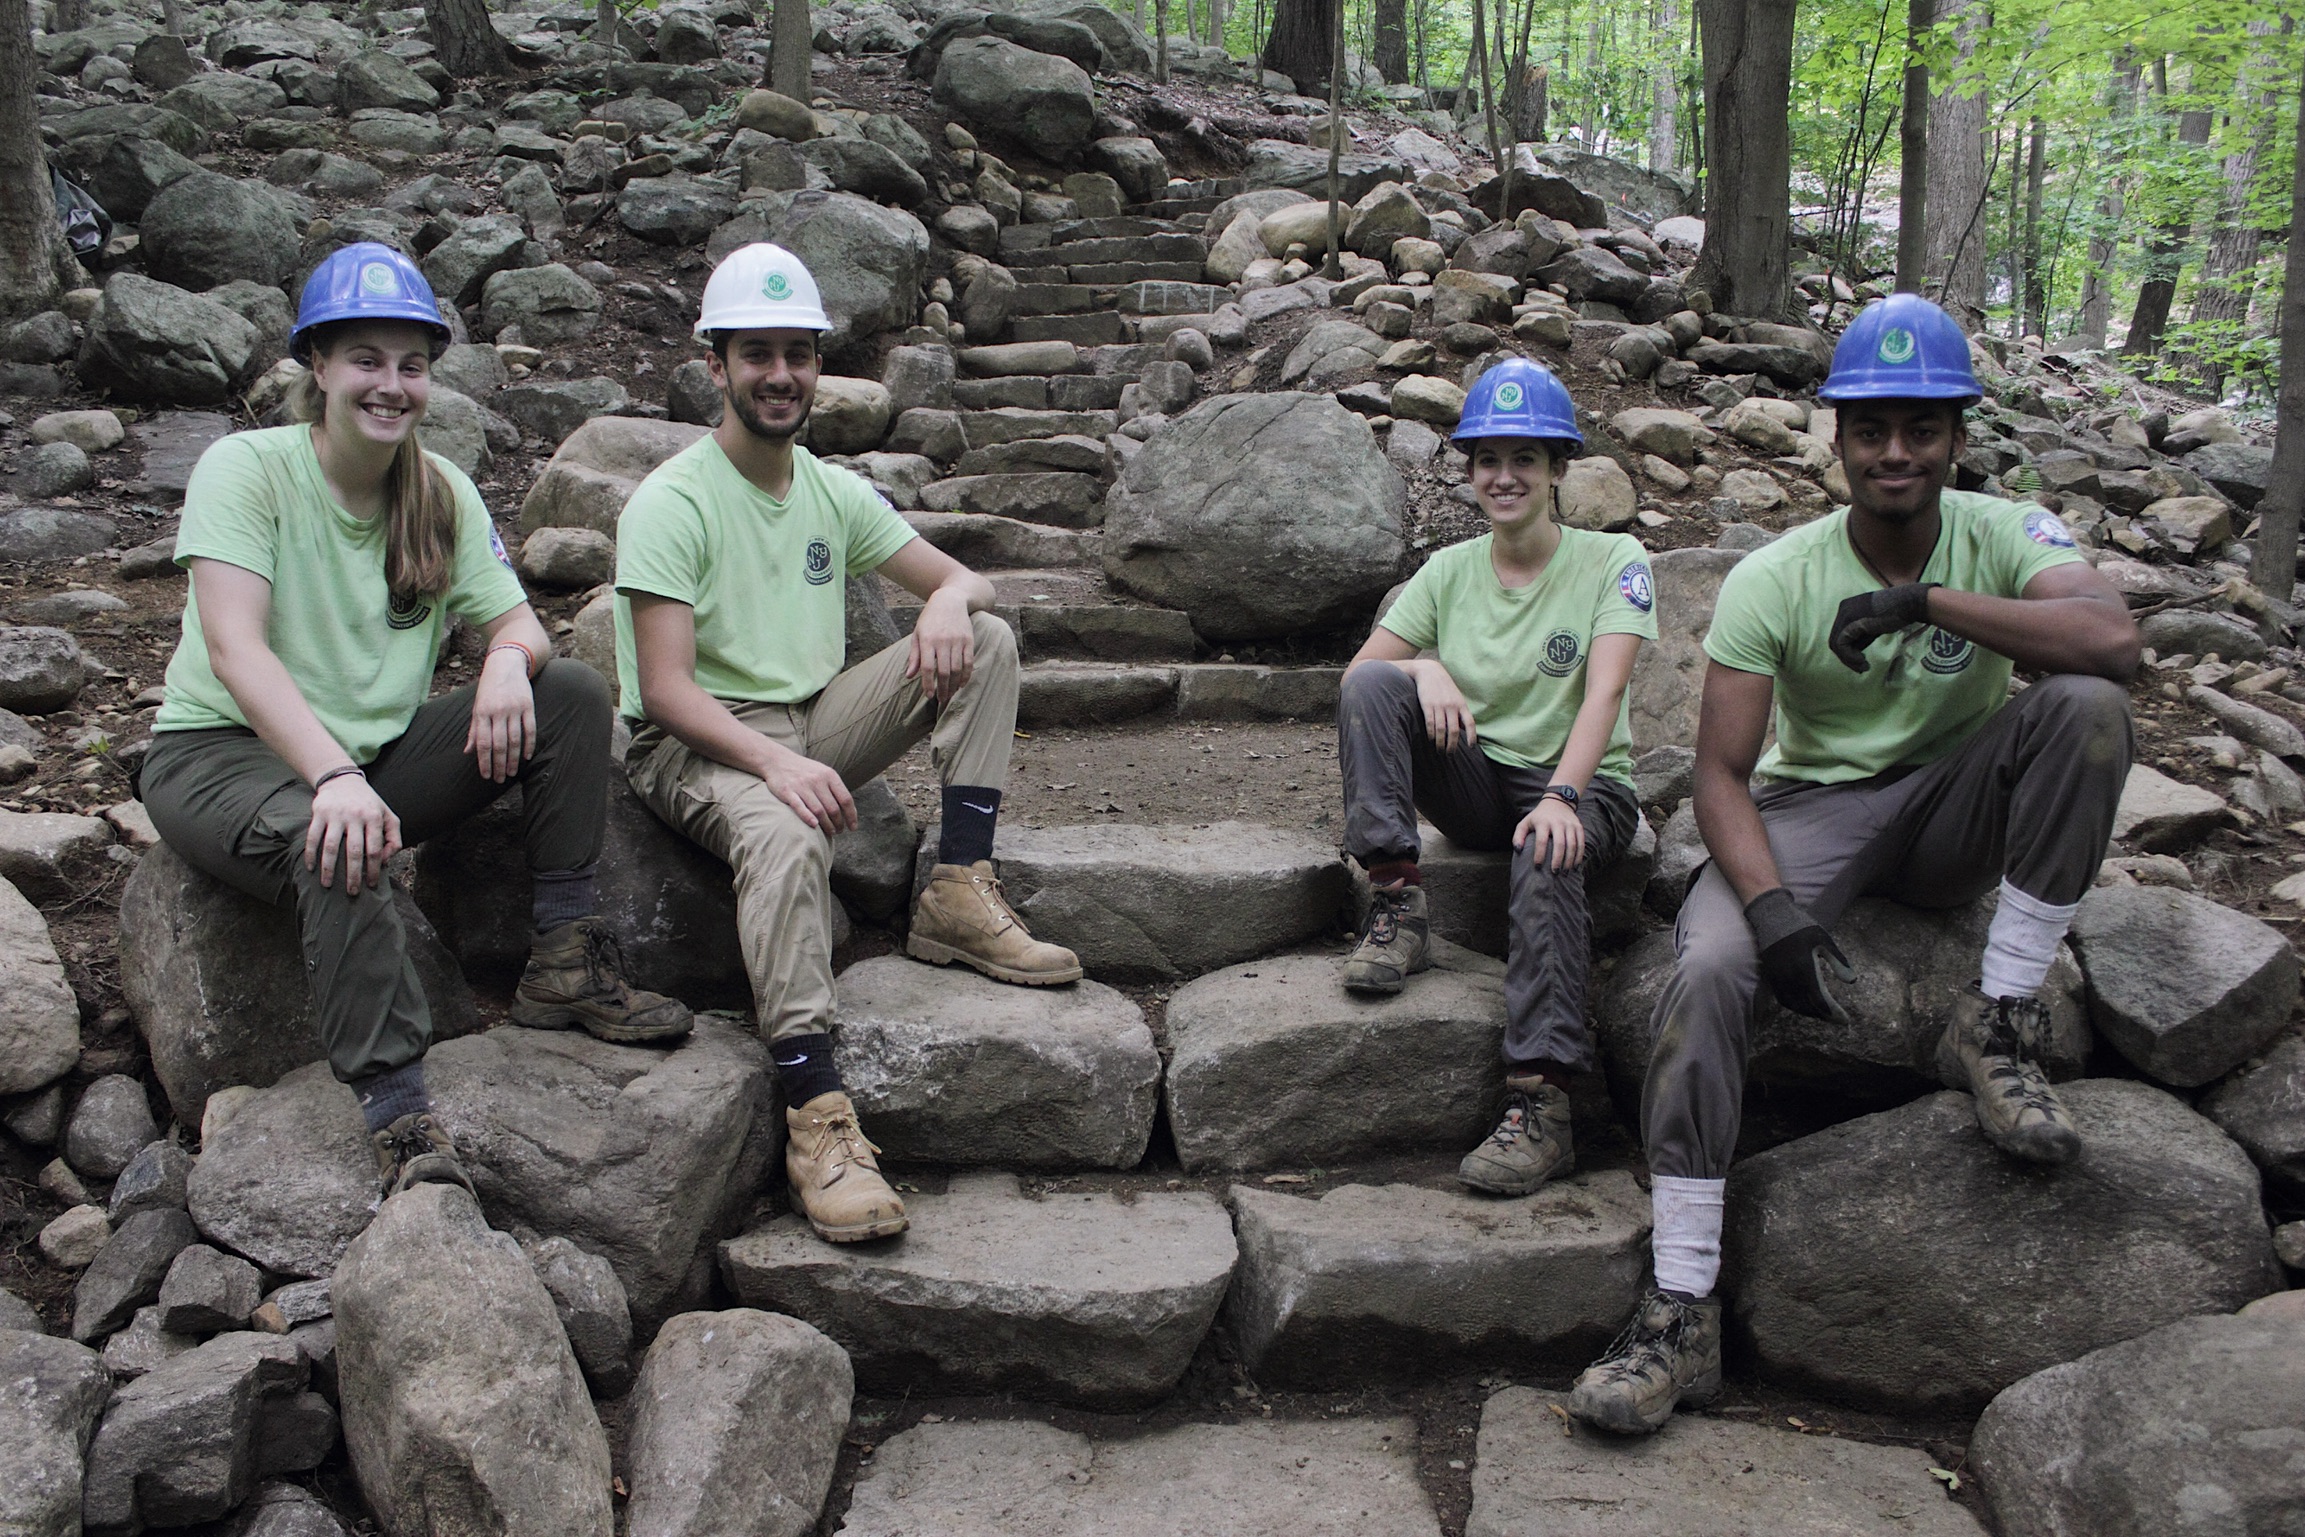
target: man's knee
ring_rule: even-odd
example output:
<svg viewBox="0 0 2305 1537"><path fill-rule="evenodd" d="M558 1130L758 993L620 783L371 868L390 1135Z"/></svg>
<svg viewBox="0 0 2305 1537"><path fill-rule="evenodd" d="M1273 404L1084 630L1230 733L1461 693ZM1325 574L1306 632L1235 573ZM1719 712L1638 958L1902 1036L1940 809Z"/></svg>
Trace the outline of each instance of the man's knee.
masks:
<svg viewBox="0 0 2305 1537"><path fill-rule="evenodd" d="M2032 684L2024 693L2024 703L2044 725L2043 735L2052 750L2077 756L2083 764L2112 773L2125 773L2131 749L2133 729L2128 692L2123 686L2102 677L2079 674L2053 674Z"/></svg>
<svg viewBox="0 0 2305 1537"><path fill-rule="evenodd" d="M1340 687L1340 704L1347 706L1357 703L1377 703L1415 695L1415 682L1408 673L1391 662L1372 660L1355 665L1345 674Z"/></svg>
<svg viewBox="0 0 2305 1537"><path fill-rule="evenodd" d="M1013 631L1005 620L990 612L980 611L971 616L975 650L975 665L979 668L1015 670L1019 662L1018 645Z"/></svg>
<svg viewBox="0 0 2305 1537"><path fill-rule="evenodd" d="M755 782L721 804L718 810L728 829L729 862L739 881L829 878L830 838L820 827L811 827L763 783Z"/></svg>

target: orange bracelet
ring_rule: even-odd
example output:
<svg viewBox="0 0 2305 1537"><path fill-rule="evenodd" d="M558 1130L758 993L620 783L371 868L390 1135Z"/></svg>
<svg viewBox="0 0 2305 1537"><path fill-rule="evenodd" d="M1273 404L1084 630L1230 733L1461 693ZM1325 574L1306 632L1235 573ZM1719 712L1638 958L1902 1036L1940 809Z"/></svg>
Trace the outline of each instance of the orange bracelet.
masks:
<svg viewBox="0 0 2305 1537"><path fill-rule="evenodd" d="M498 651L510 649L519 651L525 659L524 674L532 679L537 669L537 661L534 652L523 643L511 640L506 640L490 645L484 655L483 664Z"/></svg>

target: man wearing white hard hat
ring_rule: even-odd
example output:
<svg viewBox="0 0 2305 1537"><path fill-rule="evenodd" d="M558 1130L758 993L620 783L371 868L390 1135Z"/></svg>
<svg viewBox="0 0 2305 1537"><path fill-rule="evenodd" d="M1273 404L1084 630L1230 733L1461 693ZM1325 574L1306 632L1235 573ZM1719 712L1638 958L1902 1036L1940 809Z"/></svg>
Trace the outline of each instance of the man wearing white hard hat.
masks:
<svg viewBox="0 0 2305 1537"><path fill-rule="evenodd" d="M770 1041L788 1108L787 1172L795 1200L820 1235L836 1243L889 1236L905 1229L904 1207L880 1173L831 1058L830 834L858 825L849 786L873 778L925 736L944 787L939 858L910 922L909 953L938 965L959 961L1000 980L1034 986L1077 982L1082 970L1071 951L1033 939L1005 901L990 859L1014 728L1019 660L1011 631L991 613L992 585L924 541L861 476L823 463L793 440L807 422L819 375L819 336L830 328L814 279L792 252L760 242L731 253L709 278L695 335L713 348L708 367L726 402L720 426L652 472L619 518L615 616L621 708L635 732L626 767L635 791L664 820L732 865L740 933L762 1033ZM923 601L913 636L844 672L846 578L877 569Z"/></svg>

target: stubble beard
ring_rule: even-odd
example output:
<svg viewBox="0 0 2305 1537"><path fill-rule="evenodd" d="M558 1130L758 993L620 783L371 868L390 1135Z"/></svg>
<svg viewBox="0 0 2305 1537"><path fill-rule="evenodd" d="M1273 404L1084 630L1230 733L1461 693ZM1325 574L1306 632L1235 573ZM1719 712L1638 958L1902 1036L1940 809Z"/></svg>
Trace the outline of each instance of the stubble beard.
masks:
<svg viewBox="0 0 2305 1537"><path fill-rule="evenodd" d="M731 389L724 391L725 407L751 436L770 444L789 444L806 425L810 411L804 408L790 430L774 430L760 417L749 394L741 395Z"/></svg>

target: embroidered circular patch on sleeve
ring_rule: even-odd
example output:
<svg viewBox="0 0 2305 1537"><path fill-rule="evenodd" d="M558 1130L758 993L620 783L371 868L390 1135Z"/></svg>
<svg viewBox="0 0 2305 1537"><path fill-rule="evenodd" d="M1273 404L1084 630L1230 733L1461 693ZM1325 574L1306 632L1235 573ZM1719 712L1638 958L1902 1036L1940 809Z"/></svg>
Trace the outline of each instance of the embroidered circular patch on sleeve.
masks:
<svg viewBox="0 0 2305 1537"><path fill-rule="evenodd" d="M2041 545L2059 548L2074 548L2076 541L2058 516L2045 508L2039 508L2026 515L2024 530L2028 538Z"/></svg>
<svg viewBox="0 0 2305 1537"><path fill-rule="evenodd" d="M1633 561L1626 564L1620 572L1617 585L1623 598L1640 612L1647 613L1652 609L1654 600L1651 572L1647 564L1641 561Z"/></svg>

